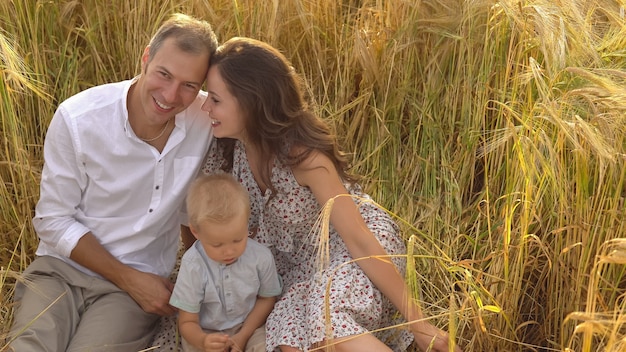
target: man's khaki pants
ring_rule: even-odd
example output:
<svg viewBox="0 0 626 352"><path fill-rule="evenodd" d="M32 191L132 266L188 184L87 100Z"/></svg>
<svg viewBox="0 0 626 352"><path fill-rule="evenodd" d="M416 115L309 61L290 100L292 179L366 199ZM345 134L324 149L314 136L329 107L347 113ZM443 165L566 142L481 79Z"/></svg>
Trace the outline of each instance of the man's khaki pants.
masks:
<svg viewBox="0 0 626 352"><path fill-rule="evenodd" d="M147 313L127 294L109 281L87 275L61 260L46 255L35 259L25 271L22 279L16 285L14 299L16 306L13 325L9 337L12 341L9 346L16 352L38 351L67 352L89 351L126 352L138 351L146 348L158 325L159 316Z"/></svg>

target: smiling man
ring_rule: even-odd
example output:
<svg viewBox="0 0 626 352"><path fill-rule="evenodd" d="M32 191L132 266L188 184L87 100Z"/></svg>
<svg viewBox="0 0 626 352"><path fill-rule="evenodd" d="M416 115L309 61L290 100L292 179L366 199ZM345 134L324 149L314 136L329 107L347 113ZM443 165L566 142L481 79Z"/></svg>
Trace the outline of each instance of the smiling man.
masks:
<svg viewBox="0 0 626 352"><path fill-rule="evenodd" d="M159 317L174 314L176 310L168 304L173 285L167 278L175 266L181 222L180 211L189 184L195 178L212 137L210 119L200 108L207 94L199 90L206 79L209 60L218 44L210 23L177 13L160 27L141 57L142 73L134 79L90 88L64 101L57 109L46 135L40 199L36 207L33 223L40 240L35 259L24 273L25 283L18 283L15 294L16 308L10 346L16 351L135 351L146 348L157 326Z"/></svg>

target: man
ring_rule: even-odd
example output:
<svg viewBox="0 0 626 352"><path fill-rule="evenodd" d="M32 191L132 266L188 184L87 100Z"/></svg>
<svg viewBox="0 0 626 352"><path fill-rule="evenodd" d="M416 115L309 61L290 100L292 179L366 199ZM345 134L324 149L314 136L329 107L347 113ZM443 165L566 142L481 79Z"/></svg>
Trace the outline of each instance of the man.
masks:
<svg viewBox="0 0 626 352"><path fill-rule="evenodd" d="M10 334L13 339L10 345L15 351L137 351L145 348L157 328L159 317L176 313L168 303L174 285L167 279L176 262L180 220L179 208L183 203L187 187L196 175L212 137L209 118L200 108L207 95L199 90L207 76L209 60L218 44L210 24L178 13L160 27L141 57L142 74L132 80L94 87L69 98L59 106L49 126L44 146L44 166L42 174L40 199L36 207L33 223L40 240L36 258L24 273L25 281L16 285L15 300L19 305L14 314L15 321Z"/></svg>

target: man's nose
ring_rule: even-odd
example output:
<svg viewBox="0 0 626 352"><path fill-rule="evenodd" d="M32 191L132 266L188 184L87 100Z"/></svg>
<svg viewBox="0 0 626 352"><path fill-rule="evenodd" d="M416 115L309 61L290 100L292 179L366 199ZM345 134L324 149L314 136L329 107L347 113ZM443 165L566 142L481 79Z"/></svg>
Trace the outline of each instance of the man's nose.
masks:
<svg viewBox="0 0 626 352"><path fill-rule="evenodd" d="M172 103L176 101L179 93L179 85L175 83L173 83L166 87L166 88L163 93L164 98L166 99L166 103Z"/></svg>

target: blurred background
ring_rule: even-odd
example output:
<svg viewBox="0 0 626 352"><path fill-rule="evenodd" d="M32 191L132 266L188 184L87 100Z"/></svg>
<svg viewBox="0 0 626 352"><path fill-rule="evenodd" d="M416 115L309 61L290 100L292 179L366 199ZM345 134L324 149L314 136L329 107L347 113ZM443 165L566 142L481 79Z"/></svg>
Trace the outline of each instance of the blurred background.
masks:
<svg viewBox="0 0 626 352"><path fill-rule="evenodd" d="M12 291L19 274L31 262L38 242L30 221L38 198L43 142L47 126L58 104L69 96L95 85L132 78L139 73L141 53L155 30L173 12L184 12L211 22L221 42L235 35L261 39L280 49L306 79L318 113L333 124L344 149L351 153L353 171L364 176L362 184L375 200L396 216L409 243L407 258L413 267L407 278L424 309L438 327L449 330L465 351L626 351L625 301L626 281L626 117L626 23L623 0L338 0L334 1L280 0L73 0L0 0L0 351L12 318Z"/></svg>

